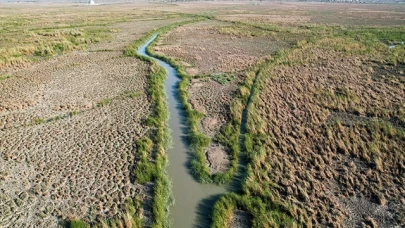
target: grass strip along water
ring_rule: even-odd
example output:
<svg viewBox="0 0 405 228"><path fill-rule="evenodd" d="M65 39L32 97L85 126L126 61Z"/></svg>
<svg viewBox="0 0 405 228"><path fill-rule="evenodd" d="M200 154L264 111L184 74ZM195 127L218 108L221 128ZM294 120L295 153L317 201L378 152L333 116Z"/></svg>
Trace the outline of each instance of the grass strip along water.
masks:
<svg viewBox="0 0 405 228"><path fill-rule="evenodd" d="M155 39L147 48L148 54L164 61L168 63L177 70L178 75L181 79L178 88L178 94L186 114L188 127L190 131L188 137L192 152L193 157L192 168L193 173L197 180L203 183L212 183L221 184L228 183L234 178L236 173L240 172L236 185L242 185L245 173L245 168L238 170L240 151L240 146L248 145L253 142L251 137L246 137L247 142L240 143L241 137L241 130L244 131L243 114L248 108L248 103L251 98L255 80L261 69L273 61L271 60L264 60L260 62L254 67L248 70L246 80L240 84L237 92L231 105L231 120L225 126L221 128L220 133L215 139L231 148L231 167L224 173L210 174L204 152L204 149L210 145L210 138L198 131L198 124L200 120L204 115L198 111L194 110L188 100L188 93L187 89L192 78L190 75L186 74L184 68L172 58L154 53L151 49L158 39ZM287 208L267 200L263 201L260 197L254 197L247 195L238 195L235 193L229 193L218 200L215 205L212 220L212 227L227 227L229 218L235 209L240 208L247 211L254 216L253 223L254 227L262 227L264 221L272 220L276 224L284 224L297 225L295 221L290 215Z"/></svg>
<svg viewBox="0 0 405 228"><path fill-rule="evenodd" d="M161 55L153 52L151 48L155 45L159 38L164 33L160 33L158 37L147 49L148 54L164 61L168 63L177 70L177 73L181 80L178 86L178 95L186 114L189 130L188 141L190 144L191 153L193 157L191 164L192 173L199 182L204 183L224 184L230 182L237 170L239 153L239 127L241 122L236 116L240 115L236 110L234 113L235 118L221 130L221 135L216 139L223 143L231 149L230 158L231 156L231 165L227 172L211 174L206 164L207 163L204 151L211 143L211 139L207 136L201 133L198 129L198 123L204 116L204 114L193 109L191 105L188 101L188 93L187 88L189 87L192 77L185 72L184 67L175 60L167 56Z"/></svg>
<svg viewBox="0 0 405 228"><path fill-rule="evenodd" d="M169 208L172 203L171 196L171 187L166 170L167 162L167 157L165 154L165 150L169 145L169 137L167 125L168 112L167 111L167 104L165 99L164 84L166 77L166 73L163 67L159 66L155 61L149 58L140 55L136 52L140 47L142 45L156 34L160 34L168 31L180 26L200 20L200 18L194 18L194 19L182 22L176 23L151 31L141 39L134 42L124 51L124 55L129 56L133 56L151 64L151 76L149 93L151 98L156 104L153 117L149 117L145 122L156 129L156 133L152 139L155 143L157 153L154 157L155 163L151 163L149 160L150 156L143 156L143 157L134 170L135 180L142 184L151 181L155 182L153 201L153 227L168 227L170 224L168 217ZM145 139L140 145L149 145L150 143L149 139Z"/></svg>
<svg viewBox="0 0 405 228"><path fill-rule="evenodd" d="M238 179L236 184L241 186L236 187L237 193L229 193L223 196L215 203L213 211L211 228L224 228L229 226L230 219L234 216L235 210L241 210L246 212L252 217L249 225L253 227L301 227L300 223L295 220L290 211L290 209L276 202L271 198L265 198L250 194L249 189L247 185L246 180L253 171L250 164L253 160L257 149L256 144L263 139L262 135L252 133L252 126L247 125L252 123L251 119L257 119L251 108L254 99L260 91L260 79L262 70L270 68L275 60L281 55L286 52L281 51L273 58L259 62L253 67L246 72L246 79L238 88L238 92L236 97L231 104L231 112L234 119L237 118L237 121L232 120L240 125L239 135L241 149L244 154L244 160L247 167L240 168ZM263 153L263 151L259 151L258 154ZM239 164L244 166L245 164Z"/></svg>
<svg viewBox="0 0 405 228"><path fill-rule="evenodd" d="M152 211L153 216L152 227L170 227L170 222L168 218L169 212L169 208L172 204L171 191L171 184L166 171L167 163L167 157L164 151L169 147L170 141L170 137L168 133L167 122L168 117L167 104L165 99L164 84L166 77L165 69L160 66L152 59L139 55L137 52L142 45L156 34L165 32L188 23L202 20L202 18L191 18L193 19L177 23L152 30L140 39L133 42L125 49L123 55L130 57L135 57L145 62L150 65L150 77L148 93L149 97L153 104L153 114L145 120L146 124L151 127L152 131L148 137L146 136L136 142L138 158L132 172L136 184L145 184L152 181L154 185ZM93 224L88 224L79 220L72 220L64 222L64 225L68 227L88 227L92 226L113 227L143 227L144 223L141 212L142 204L137 198L127 200L123 213L115 218L106 219L102 221L98 221Z"/></svg>

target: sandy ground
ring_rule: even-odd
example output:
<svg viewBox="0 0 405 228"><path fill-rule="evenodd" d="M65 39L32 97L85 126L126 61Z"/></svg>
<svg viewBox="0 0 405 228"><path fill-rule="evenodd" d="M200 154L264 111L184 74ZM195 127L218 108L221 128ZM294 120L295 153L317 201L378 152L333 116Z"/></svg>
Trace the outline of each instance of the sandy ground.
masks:
<svg viewBox="0 0 405 228"><path fill-rule="evenodd" d="M215 173L224 172L229 168L230 162L228 157L227 148L221 145L212 144L208 147L207 147L205 152L206 154L206 159L208 163L209 164L207 164L209 168L211 173Z"/></svg>

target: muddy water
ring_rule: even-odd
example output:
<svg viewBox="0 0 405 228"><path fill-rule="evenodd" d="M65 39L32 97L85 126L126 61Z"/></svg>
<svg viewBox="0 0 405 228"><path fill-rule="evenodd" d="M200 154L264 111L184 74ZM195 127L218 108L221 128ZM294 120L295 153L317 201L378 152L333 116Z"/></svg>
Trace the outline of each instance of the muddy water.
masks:
<svg viewBox="0 0 405 228"><path fill-rule="evenodd" d="M138 49L138 54L152 58L165 68L168 74L165 84L166 95L170 116L169 121L169 125L172 142L172 147L167 152L169 162L168 173L173 185L173 195L175 200L175 204L170 211L170 217L172 221L172 227L177 228L204 227L209 227L211 213L213 204L218 197L226 191L225 187L197 183L190 173L190 155L186 140L187 128L185 121L185 114L181 107L181 103L177 95L177 85L180 80L175 69L165 62L150 56L146 53L146 47L158 36L154 35L145 45Z"/></svg>

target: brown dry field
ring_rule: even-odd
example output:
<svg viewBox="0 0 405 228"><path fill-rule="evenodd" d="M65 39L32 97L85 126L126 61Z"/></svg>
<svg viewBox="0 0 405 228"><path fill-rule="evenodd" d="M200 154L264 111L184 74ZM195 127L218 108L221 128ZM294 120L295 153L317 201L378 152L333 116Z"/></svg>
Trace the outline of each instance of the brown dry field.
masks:
<svg viewBox="0 0 405 228"><path fill-rule="evenodd" d="M37 8L30 5L21 8L10 5L10 9L0 8L9 15L35 18L29 28L59 26L63 26L75 23L92 23L98 15L109 20L108 28L115 31L110 38L100 43L89 45L86 49L26 64L0 68L1 74L13 76L0 82L0 226L5 227L55 227L64 219L82 219L88 222L101 221L119 215L127 200L135 198L144 203L144 210L140 212L146 224L150 224L152 213L150 209L153 183L145 185L134 184L131 173L134 168L137 154L135 143L141 137L149 134L149 128L142 123L151 113L151 102L147 95L149 68L145 63L132 57L123 57L122 53L125 47L133 41L140 38L148 31L183 19L169 18L163 14L149 13L145 7L143 17L141 12L133 13L134 9L121 6L99 6L95 8L73 6L43 5ZM54 15L61 15L52 23L45 22ZM101 16L98 10L108 10L109 14ZM121 17L132 18L126 22L122 22Z"/></svg>
<svg viewBox="0 0 405 228"><path fill-rule="evenodd" d="M155 47L155 51L173 57L185 65L187 73L194 76L200 74L204 74L233 73L240 72L257 62L261 58L271 54L283 47L287 47L289 45L282 41L276 41L266 34L261 34L257 37L251 37L250 34L238 34L229 23L223 23L216 21L204 21L180 27L171 31L158 43L158 47Z"/></svg>
<svg viewBox="0 0 405 228"><path fill-rule="evenodd" d="M157 4L156 10L163 8L168 11L173 12L199 13L209 16L213 16L220 20L199 22L177 28L164 35L153 51L173 58L182 64L188 74L197 77L191 81L189 88L189 103L198 111L206 115L200 122L199 130L206 135L214 138L222 126L229 121L229 107L237 87L236 85L244 80L243 73L250 67L254 66L258 61L270 56L280 49L291 47L298 40L306 38L295 34L279 35L275 32L267 31L239 25L235 27L231 22L235 21L259 25L276 25L288 28L297 28L297 26L318 25L382 26L389 25L403 25L405 21L405 7L401 5L362 5L338 4L310 3L251 3L247 2L235 3L226 3L222 2L208 3L197 3ZM218 149L218 144L214 141L212 146L206 149L208 165L213 173L223 171L227 169L226 152ZM224 73L237 77L235 80L223 85L208 77ZM219 155L214 156L214 151L221 151Z"/></svg>
<svg viewBox="0 0 405 228"><path fill-rule="evenodd" d="M324 24L333 25L356 26L362 26L366 25L371 26L402 25L405 23L405 8L401 5L358 5L326 3L284 3L280 4L274 3L264 3L241 10L235 9L224 15L218 17L225 20L249 22L259 24L277 24L287 26L311 24Z"/></svg>
<svg viewBox="0 0 405 228"><path fill-rule="evenodd" d="M177 28L164 35L155 48L156 52L174 58L182 64L193 78L189 87L189 102L193 108L205 114L200 123L199 130L214 139L206 154L211 173L225 171L229 165L226 148L215 141L215 136L230 119L230 106L240 83L245 82L246 72L259 61L270 59L278 50L292 47L301 37L292 31L290 38L286 33L230 23L236 21L263 26L276 25L294 29L304 29L313 25L376 26L405 25L405 5L369 5L306 3L199 2L195 3L156 3L122 4L90 7L58 4L25 5L5 4L0 7L2 25L7 23L7 36L0 37L2 55L20 51L31 53L37 44L29 39L38 35L24 32L19 38L10 29L16 23L22 31L38 28L47 29L56 26L64 27L76 22L83 31L89 27L108 30L108 36L99 43L81 47L66 54L26 61L17 56L18 64L0 68L0 74L12 76L0 82L0 227L56 227L62 219L80 218L88 222L112 218L120 213L127 199L134 198L144 202L145 208L140 214L148 225L152 221L150 207L153 184L143 185L133 184L130 173L136 164L136 141L151 131L142 121L150 115L151 102L147 96L149 67L138 59L121 56L123 49L131 42L142 37L148 31L184 19L171 16L176 13L199 13L219 19L199 22ZM368 56L355 56L319 48L302 53L308 64L289 66L279 66L266 72L263 90L255 101L252 112L257 114L262 121L254 132L266 135L264 142L266 152L251 163L254 171L247 181L252 193L259 196L271 193L276 201L295 206L295 217L308 216L312 226L356 227L364 225L387 227L404 222L405 200L405 175L404 137L398 133L405 128L404 119L397 117L405 114L404 65L397 67L378 64ZM246 227L252 215L238 209L229 220L229 227ZM216 77L223 74L233 78L223 85ZM17 43L22 49L12 49Z"/></svg>
<svg viewBox="0 0 405 228"><path fill-rule="evenodd" d="M402 216L405 209L404 164L405 136L399 132L405 130L404 119L397 119L403 112L405 101L403 70L393 74L389 72L393 67L383 70L374 71L372 61L364 56L348 56L342 53L319 49L303 51L310 63L291 67L285 66L276 67L268 73L263 86L264 90L257 99L254 110L260 117L261 123L255 130L267 136L265 140L265 150L269 152L259 157L253 162L254 175L247 180L251 184L265 180L275 186L272 190L274 196L282 201L291 203L298 206L298 214L306 214L311 218L313 226L333 226L356 227L362 224L376 224L380 227L391 227L404 222ZM396 83L386 82L380 75L390 75ZM268 186L256 191L270 191ZM340 95L344 91L345 95Z"/></svg>
<svg viewBox="0 0 405 228"><path fill-rule="evenodd" d="M360 4L305 2L252 2L242 1L240 2L202 2L196 3L192 2L184 3L164 3L156 4L153 10L162 10L172 12L182 12L214 16L220 19L269 24L295 25L320 24L354 26L361 26L368 25L372 26L403 25L405 22L405 6L402 4Z"/></svg>

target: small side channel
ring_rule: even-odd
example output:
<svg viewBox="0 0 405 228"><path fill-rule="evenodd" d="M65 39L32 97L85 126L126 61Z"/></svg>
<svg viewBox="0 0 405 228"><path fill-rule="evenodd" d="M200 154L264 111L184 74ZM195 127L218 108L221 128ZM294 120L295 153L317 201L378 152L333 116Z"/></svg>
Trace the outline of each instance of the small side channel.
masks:
<svg viewBox="0 0 405 228"><path fill-rule="evenodd" d="M172 146L167 152L169 162L168 173L173 185L173 195L175 203L170 212L172 221L172 227L179 228L202 227L209 227L212 207L217 198L226 193L226 187L199 183L190 175L188 163L190 156L186 139L188 129L186 125L185 114L177 94L177 86L180 80L175 69L165 62L148 55L145 49L158 37L155 35L146 43L138 49L138 54L154 59L161 66L167 70L167 79L165 83L166 98L170 115L169 121L169 125L172 142Z"/></svg>
<svg viewBox="0 0 405 228"><path fill-rule="evenodd" d="M254 80L250 90L250 94L246 105L242 112L242 117L241 121L239 141L240 151L238 167L235 177L232 180L228 187L228 190L234 192L238 193L242 193L243 189L242 188L242 184L245 180L247 174L247 170L248 158L246 153L245 142L245 135L247 132L247 124L249 109L253 102L253 97L255 93L255 89L261 71L260 70L256 72Z"/></svg>

